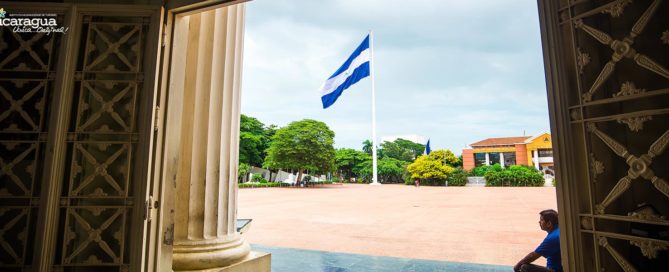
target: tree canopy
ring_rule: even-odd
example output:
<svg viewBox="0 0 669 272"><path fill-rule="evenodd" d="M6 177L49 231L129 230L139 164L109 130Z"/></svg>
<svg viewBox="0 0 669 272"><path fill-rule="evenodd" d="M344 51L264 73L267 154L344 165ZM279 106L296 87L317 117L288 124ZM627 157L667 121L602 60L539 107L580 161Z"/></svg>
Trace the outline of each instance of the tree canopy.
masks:
<svg viewBox="0 0 669 272"><path fill-rule="evenodd" d="M432 179L441 180L445 180L449 173L451 173L454 169L454 168L444 164L440 161L432 159L428 156L421 155L414 162L408 165L408 171L410 172L413 179L423 179L427 180Z"/></svg>
<svg viewBox="0 0 669 272"><path fill-rule="evenodd" d="M371 156L363 151L359 151L352 149L348 149L344 148L336 150L335 161L335 165L337 170L341 173L343 178L348 179L356 176L362 166L361 164L366 161L371 161Z"/></svg>
<svg viewBox="0 0 669 272"><path fill-rule="evenodd" d="M444 164L446 164L452 166L456 166L460 163L460 159L453 154L452 151L448 150L437 150L430 152L431 153L427 156L432 160L440 161Z"/></svg>
<svg viewBox="0 0 669 272"><path fill-rule="evenodd" d="M362 151L370 155L372 155L373 151L372 148L373 144L371 140L367 139L368 140L363 141L363 144Z"/></svg>
<svg viewBox="0 0 669 272"><path fill-rule="evenodd" d="M421 155L412 163L408 165L407 169L411 174L411 179L419 179L423 181L423 184L430 185L443 185L450 174L456 169L453 167L459 163L459 159L449 150L436 150L427 155Z"/></svg>
<svg viewBox="0 0 669 272"><path fill-rule="evenodd" d="M239 162L255 166L261 166L265 158L266 154L265 152L269 145L270 140L276 129L276 126L272 125L267 127L261 122L255 118L241 114L240 119L239 158Z"/></svg>
<svg viewBox="0 0 669 272"><path fill-rule="evenodd" d="M422 153L424 149L424 145L422 144L415 143L411 141L399 138L391 142L387 141L381 144L381 148L379 151L380 157L388 157L407 162L412 162L416 157Z"/></svg>
<svg viewBox="0 0 669 272"><path fill-rule="evenodd" d="M271 139L263 165L264 167L274 169L296 169L299 171L298 178L298 182L301 178L303 170L307 170L319 173L324 173L333 169L335 158L335 151L333 146L335 133L324 123L319 121L308 119L292 122L288 126L278 129Z"/></svg>
<svg viewBox="0 0 669 272"><path fill-rule="evenodd" d="M377 164L377 173L379 181L384 183L395 182L401 182L403 181L402 177L406 170L406 168L409 163L407 162L388 157L385 157L378 160ZM372 160L366 160L360 164L359 170L357 171L357 175L362 178L368 181L371 181L373 175L372 164Z"/></svg>

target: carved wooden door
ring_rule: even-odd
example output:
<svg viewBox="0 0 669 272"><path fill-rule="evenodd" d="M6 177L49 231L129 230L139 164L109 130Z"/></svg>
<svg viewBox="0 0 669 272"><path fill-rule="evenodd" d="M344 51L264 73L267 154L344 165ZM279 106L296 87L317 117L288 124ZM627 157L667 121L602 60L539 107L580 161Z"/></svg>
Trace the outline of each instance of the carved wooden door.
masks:
<svg viewBox="0 0 669 272"><path fill-rule="evenodd" d="M0 271L140 271L145 257L145 233L148 221L148 209L152 207L147 192L152 133L155 67L158 45L159 7L64 5L40 6L16 5L2 7L9 13L34 14L55 13L59 26L69 27L67 33L20 33L8 27L0 27L0 190Z"/></svg>
<svg viewBox="0 0 669 272"><path fill-rule="evenodd" d="M615 1L593 0L571 0L549 1L539 1L552 130L554 137L558 187L558 199L561 216L563 263L572 271L669 271L669 131L669 28L669 2L660 0L623 0Z"/></svg>

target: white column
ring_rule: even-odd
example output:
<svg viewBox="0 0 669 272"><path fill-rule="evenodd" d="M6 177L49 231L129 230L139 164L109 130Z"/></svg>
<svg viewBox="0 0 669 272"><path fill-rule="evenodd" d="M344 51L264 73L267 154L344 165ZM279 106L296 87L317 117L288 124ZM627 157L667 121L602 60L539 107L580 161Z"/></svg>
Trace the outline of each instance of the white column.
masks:
<svg viewBox="0 0 669 272"><path fill-rule="evenodd" d="M533 153L533 160L535 168L539 170L540 169L539 165L539 161L538 150L534 150Z"/></svg>
<svg viewBox="0 0 669 272"><path fill-rule="evenodd" d="M500 159L499 161L501 166L504 167L505 165L504 161L504 157L503 152L498 153L500 154Z"/></svg>
<svg viewBox="0 0 669 272"><path fill-rule="evenodd" d="M490 165L490 162L489 153L486 152L485 155L485 165L488 166Z"/></svg>
<svg viewBox="0 0 669 272"><path fill-rule="evenodd" d="M189 25L185 67L185 78L183 82L183 116L176 190L174 240L172 265L173 271L199 270L225 267L242 259L250 253L250 247L236 231L237 185L239 117L241 70L242 64L244 5L234 5L189 16Z"/></svg>

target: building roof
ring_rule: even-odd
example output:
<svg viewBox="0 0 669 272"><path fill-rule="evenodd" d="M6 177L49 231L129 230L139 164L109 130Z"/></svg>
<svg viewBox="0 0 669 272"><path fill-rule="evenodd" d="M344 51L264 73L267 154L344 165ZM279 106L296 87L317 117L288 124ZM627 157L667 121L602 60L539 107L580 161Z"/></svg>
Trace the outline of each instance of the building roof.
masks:
<svg viewBox="0 0 669 272"><path fill-rule="evenodd" d="M537 135L526 140L525 139L525 143L530 143L536 139L542 136L547 135L550 137L551 136L550 133L546 132L542 133L541 133Z"/></svg>
<svg viewBox="0 0 669 272"><path fill-rule="evenodd" d="M490 138L474 143L473 142L470 146L474 147L481 146L488 146L509 145L513 145L517 143L523 143L528 139L532 137L528 136L521 136L519 137L508 137L494 138Z"/></svg>

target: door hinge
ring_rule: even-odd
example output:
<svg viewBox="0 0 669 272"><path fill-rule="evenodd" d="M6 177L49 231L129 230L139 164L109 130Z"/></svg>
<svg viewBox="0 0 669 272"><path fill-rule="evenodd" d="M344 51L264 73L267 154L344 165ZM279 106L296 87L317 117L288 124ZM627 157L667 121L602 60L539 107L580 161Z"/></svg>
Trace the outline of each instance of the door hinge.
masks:
<svg viewBox="0 0 669 272"><path fill-rule="evenodd" d="M174 224L170 224L170 227L169 225L164 233L164 237L163 244L166 245L171 245L173 244L174 234Z"/></svg>
<svg viewBox="0 0 669 272"><path fill-rule="evenodd" d="M159 130L160 118L160 107L158 106L156 106L154 114L154 131L158 131Z"/></svg>
<svg viewBox="0 0 669 272"><path fill-rule="evenodd" d="M164 24L162 31L162 47L164 47L166 46L167 38L167 31L168 25L166 24Z"/></svg>
<svg viewBox="0 0 669 272"><path fill-rule="evenodd" d="M151 209L153 209L154 202L153 201L152 196L149 196L149 199L145 201L144 214L144 220L150 222L152 218L151 213Z"/></svg>

